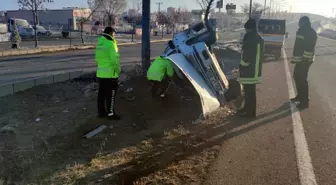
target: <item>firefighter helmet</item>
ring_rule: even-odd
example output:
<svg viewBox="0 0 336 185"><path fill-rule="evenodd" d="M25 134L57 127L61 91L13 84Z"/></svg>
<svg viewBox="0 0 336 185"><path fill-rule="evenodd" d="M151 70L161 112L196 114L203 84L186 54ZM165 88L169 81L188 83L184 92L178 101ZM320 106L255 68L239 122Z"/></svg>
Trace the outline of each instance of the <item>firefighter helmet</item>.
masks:
<svg viewBox="0 0 336 185"><path fill-rule="evenodd" d="M299 23L300 28L302 26L306 26L311 24L309 17L305 16L304 16L300 18Z"/></svg>

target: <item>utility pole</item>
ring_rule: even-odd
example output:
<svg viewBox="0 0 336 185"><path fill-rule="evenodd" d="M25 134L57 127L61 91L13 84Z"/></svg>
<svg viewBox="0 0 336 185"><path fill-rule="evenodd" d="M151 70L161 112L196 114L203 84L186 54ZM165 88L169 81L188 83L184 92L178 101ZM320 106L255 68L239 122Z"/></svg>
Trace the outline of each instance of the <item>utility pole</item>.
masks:
<svg viewBox="0 0 336 185"><path fill-rule="evenodd" d="M150 65L150 13L150 0L142 0L142 5L143 3L142 10L142 51L141 55L142 61L142 66L143 74L147 74L146 73Z"/></svg>
<svg viewBox="0 0 336 185"><path fill-rule="evenodd" d="M160 8L163 3L164 2L160 2L156 3L158 6L158 11L160 14Z"/></svg>
<svg viewBox="0 0 336 185"><path fill-rule="evenodd" d="M250 0L249 14L249 19L253 18L252 17L252 0Z"/></svg>
<svg viewBox="0 0 336 185"><path fill-rule="evenodd" d="M264 5L264 11L263 9L264 13L263 11L265 17L266 13L266 8L267 0L265 0Z"/></svg>
<svg viewBox="0 0 336 185"><path fill-rule="evenodd" d="M272 9L272 1L274 0L270 0L270 5L269 14L269 18L271 18L271 15L272 11L271 13Z"/></svg>
<svg viewBox="0 0 336 185"><path fill-rule="evenodd" d="M158 15L159 13L160 17L164 15L160 15L161 8L160 8L163 3L164 2L159 2L155 4L159 5L158 6ZM163 24L161 24L161 36L163 39Z"/></svg>

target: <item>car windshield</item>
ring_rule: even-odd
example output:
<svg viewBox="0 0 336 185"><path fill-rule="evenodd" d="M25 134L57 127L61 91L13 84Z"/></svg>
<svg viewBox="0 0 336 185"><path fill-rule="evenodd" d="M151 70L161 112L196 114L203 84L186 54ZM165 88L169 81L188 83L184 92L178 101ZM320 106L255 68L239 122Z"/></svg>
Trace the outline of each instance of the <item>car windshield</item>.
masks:
<svg viewBox="0 0 336 185"><path fill-rule="evenodd" d="M37 30L45 30L45 28L41 26L38 25L36 26Z"/></svg>
<svg viewBox="0 0 336 185"><path fill-rule="evenodd" d="M31 28L26 28L27 33L28 32L32 32L34 30Z"/></svg>

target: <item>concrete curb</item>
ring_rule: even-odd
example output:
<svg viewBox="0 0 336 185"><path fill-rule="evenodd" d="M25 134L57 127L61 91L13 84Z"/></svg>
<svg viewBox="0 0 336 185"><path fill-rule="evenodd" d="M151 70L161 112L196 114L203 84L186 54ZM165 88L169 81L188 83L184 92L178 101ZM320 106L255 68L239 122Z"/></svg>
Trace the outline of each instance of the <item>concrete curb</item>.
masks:
<svg viewBox="0 0 336 185"><path fill-rule="evenodd" d="M54 47L49 47L32 49L16 50L9 50L0 52L0 56L14 56L31 54L44 53L53 52L57 52L71 50L78 50L95 49L95 45L93 44L89 45L83 45L85 46L77 45L78 46L75 45L71 47L63 45L61 45ZM117 45L120 46L124 46L141 44L141 42L135 42L131 43L129 42L127 43L121 43ZM172 39L163 39L161 40L156 40L150 42L152 43L166 42Z"/></svg>
<svg viewBox="0 0 336 185"><path fill-rule="evenodd" d="M57 74L49 76L22 81L13 83L4 84L0 85L0 97L3 97L9 95L32 88L37 86L44 85L52 84L66 81L74 79L86 74L91 74L96 71L85 71L79 70L81 71L75 71ZM120 81L123 81L129 77L127 76L138 76L142 74L142 68L141 63L132 63L130 64L122 64L121 67Z"/></svg>

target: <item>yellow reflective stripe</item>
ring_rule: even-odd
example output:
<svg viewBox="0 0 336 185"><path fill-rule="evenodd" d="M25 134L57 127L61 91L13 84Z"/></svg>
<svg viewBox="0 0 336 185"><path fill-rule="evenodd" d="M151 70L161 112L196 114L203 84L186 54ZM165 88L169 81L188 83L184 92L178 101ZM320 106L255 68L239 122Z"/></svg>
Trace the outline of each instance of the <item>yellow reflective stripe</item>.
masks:
<svg viewBox="0 0 336 185"><path fill-rule="evenodd" d="M302 59L293 59L290 61L295 62L302 62Z"/></svg>
<svg viewBox="0 0 336 185"><path fill-rule="evenodd" d="M255 66L256 64L255 69L255 76L254 76L256 79L259 75L258 76L259 72L260 57L260 48L261 50L260 46L260 42L257 46L256 61L256 62Z"/></svg>
<svg viewBox="0 0 336 185"><path fill-rule="evenodd" d="M248 63L247 63L242 60L241 60L240 64L243 66L248 66L250 64Z"/></svg>
<svg viewBox="0 0 336 185"><path fill-rule="evenodd" d="M98 66L97 71L107 72L111 72L113 69L109 67L99 67Z"/></svg>
<svg viewBox="0 0 336 185"><path fill-rule="evenodd" d="M262 79L261 81L261 77L253 78L243 78L239 77L238 80L240 83L245 84L252 84L261 83Z"/></svg>
<svg viewBox="0 0 336 185"><path fill-rule="evenodd" d="M296 62L301 62L302 60L302 56L293 56L291 61Z"/></svg>
<svg viewBox="0 0 336 185"><path fill-rule="evenodd" d="M304 39L304 36L298 35L296 35L296 38L300 39Z"/></svg>
<svg viewBox="0 0 336 185"><path fill-rule="evenodd" d="M312 55L311 56L315 53L312 52L304 51L304 54L308 55Z"/></svg>
<svg viewBox="0 0 336 185"><path fill-rule="evenodd" d="M304 53L303 57L306 58L313 58L313 56L309 55L305 55Z"/></svg>
<svg viewBox="0 0 336 185"><path fill-rule="evenodd" d="M303 56L304 58L308 59L312 59L314 57L314 53L312 52L304 51Z"/></svg>

